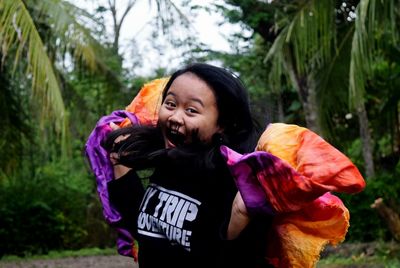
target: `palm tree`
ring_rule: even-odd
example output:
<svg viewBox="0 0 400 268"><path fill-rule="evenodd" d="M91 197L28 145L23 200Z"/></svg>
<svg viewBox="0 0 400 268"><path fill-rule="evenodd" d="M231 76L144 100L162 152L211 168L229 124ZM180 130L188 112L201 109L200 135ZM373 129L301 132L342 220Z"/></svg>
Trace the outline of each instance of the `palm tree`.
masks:
<svg viewBox="0 0 400 268"><path fill-rule="evenodd" d="M75 69L80 66L80 68L103 73L110 72L98 56L101 47L92 36L92 32L84 24L98 24L89 14L66 1L58 0L5 0L0 2L0 17L1 75L1 92L2 122L5 129L1 136L2 142L0 146L3 155L0 168L6 174L10 174L16 167L27 150L32 150L28 145L36 139L30 134L35 132L38 121L41 130L37 133L42 136L41 143L45 144L44 140L50 141L49 137L55 136L63 153L67 153L68 118L62 94L66 92L63 76L67 69ZM54 156L60 155L55 152Z"/></svg>
<svg viewBox="0 0 400 268"><path fill-rule="evenodd" d="M398 39L399 31L396 27L396 22L399 18L400 10L399 0L378 1L374 0L360 0L323 1L313 0L283 1L271 1L267 2L240 0L226 0L226 2L241 8L241 19L268 42L273 42L267 54L266 59L272 66L269 79L269 84L277 89L284 87L281 81L287 81L296 89L303 106L307 126L320 134L328 135L332 126L332 112L336 109L351 109L358 117L364 157L366 177L374 177L374 168L372 142L367 114L365 107L365 86L372 73L375 51L389 43L395 44ZM381 38L386 31L389 38ZM289 79L282 80L282 75Z"/></svg>
<svg viewBox="0 0 400 268"><path fill-rule="evenodd" d="M322 129L318 114L318 108L316 84L314 78L316 70L330 60L336 40L336 35L334 13L334 3L330 1L273 1L269 3L258 1L236 0L226 0L228 4L240 7L242 12L232 17L239 17L268 43L272 43L265 60L271 65L271 69L268 83L276 93L283 88L282 81L282 76L286 76L296 90L304 110L307 127L321 134Z"/></svg>
<svg viewBox="0 0 400 268"><path fill-rule="evenodd" d="M289 5L288 11L283 15L277 26L279 32L273 44L266 57L266 61L271 61L273 70L270 77L271 81L277 81L271 84L280 87L279 83L281 75L287 75L292 85L297 91L303 107L307 126L316 132L322 134L317 97L317 85L315 77L319 69L331 60L332 56L332 51L336 42L336 35L334 11L334 3L331 1L316 1L303 1L297 5Z"/></svg>
<svg viewBox="0 0 400 268"><path fill-rule="evenodd" d="M285 72L291 79L293 86L297 88L305 110L307 124L312 129L321 131L319 118L318 106L328 107L328 102L332 102L332 83L327 83L335 75L337 85L344 81L349 81L348 86L342 84L336 90L347 90L349 97L349 105L357 114L359 122L366 176L373 177L375 173L374 168L372 142L367 114L365 107L365 87L366 79L370 76L374 58L373 45L377 43L377 32L387 28L392 35L391 41L398 39L398 31L395 27L396 18L399 14L399 1L392 0L388 1L362 0L357 3L350 1L320 1L310 0L297 2L296 12L279 28L280 32L267 56L267 60L271 60L274 67L283 72L270 72L276 75L275 80ZM331 72L337 63L343 64L343 54L347 54L350 47L350 54L346 64L349 68L348 73L341 73L342 77L338 78L338 73ZM345 19L353 23L344 26L337 23L337 11L347 5ZM320 96L318 105L314 98ZM386 40L380 40L381 45ZM281 68L283 63L286 68ZM353 7L354 11L348 7ZM329 100L325 96L330 96Z"/></svg>
<svg viewBox="0 0 400 268"><path fill-rule="evenodd" d="M400 97L398 89L400 81L399 62L399 40L400 0L381 1L377 0L352 0L330 1L307 0L289 1L271 1L225 0L241 8L243 22L250 26L267 41L272 40L272 45L266 58L273 68L268 82L277 88L282 88L282 76L290 77L291 85L298 90L306 114L312 115L312 111L318 111L312 119L316 118L323 130L330 130L335 124L332 115L339 112L354 113L357 117L366 177L373 178L375 174L371 129L375 122L375 145L390 138L391 154L381 160L380 164L392 172L398 166L400 137L399 132L399 103ZM387 223L390 231L395 239L399 238L399 218L396 201L389 194L386 201L379 197L371 207L377 210ZM386 71L384 76L377 80L379 67ZM306 116L308 126L314 126ZM259 30L260 25L264 25L267 29ZM300 95L305 92L304 96L309 97L310 101ZM352 133L352 129L347 129L346 134ZM317 103L311 98L318 96ZM266 11L272 11L266 15L261 13ZM265 21L259 17L270 18ZM388 65L382 68L382 62ZM376 120L370 121L368 116Z"/></svg>
<svg viewBox="0 0 400 268"><path fill-rule="evenodd" d="M355 26L355 32L353 36L349 77L350 103L357 113L359 119L361 140L362 139L364 161L366 165L366 173L368 177L373 177L375 173L371 144L371 136L369 128L369 123L365 106L365 94L366 82L372 75L372 67L375 60L376 52L380 47L386 47L389 42L395 44L399 39L400 32L396 23L400 18L400 1L396 0L381 1L371 0L361 0L357 7ZM382 38L385 32L390 34L388 39Z"/></svg>
<svg viewBox="0 0 400 268"><path fill-rule="evenodd" d="M14 70L21 60L26 57L28 63L27 70L28 74L32 77L32 95L42 108L41 114L43 119L53 117L58 130L60 131L65 122L66 114L57 72L55 66L57 62L65 53L69 52L76 61L82 61L87 66L93 70L97 69L99 61L96 57L96 42L91 35L90 30L78 22L78 17L83 16L87 19L94 21L89 14L69 3L61 0L43 0L39 1L31 0L5 0L0 2L0 44L2 48L3 61L4 63L4 57L13 55L14 59ZM39 31L37 24L40 19L51 28L51 34L57 38L58 46L51 48L50 44L45 42Z"/></svg>

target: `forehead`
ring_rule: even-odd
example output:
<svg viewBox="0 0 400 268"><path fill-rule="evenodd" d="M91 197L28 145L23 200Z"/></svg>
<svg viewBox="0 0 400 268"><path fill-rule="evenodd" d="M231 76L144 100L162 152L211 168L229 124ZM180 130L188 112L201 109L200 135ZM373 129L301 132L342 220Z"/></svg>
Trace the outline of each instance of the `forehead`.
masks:
<svg viewBox="0 0 400 268"><path fill-rule="evenodd" d="M181 75L176 78L173 82L168 90L167 95L172 95L184 99L199 99L206 103L216 103L216 99L214 94L214 90L203 80L194 74L189 72Z"/></svg>

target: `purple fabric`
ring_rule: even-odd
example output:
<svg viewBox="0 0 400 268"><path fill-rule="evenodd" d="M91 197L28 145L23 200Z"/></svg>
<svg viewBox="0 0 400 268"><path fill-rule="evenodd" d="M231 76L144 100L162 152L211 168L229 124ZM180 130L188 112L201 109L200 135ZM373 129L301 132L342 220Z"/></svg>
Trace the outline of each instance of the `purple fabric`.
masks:
<svg viewBox="0 0 400 268"><path fill-rule="evenodd" d="M267 214L271 215L275 214L271 206L267 200L265 192L257 178L256 171L263 167L257 161L259 154L265 154L265 152L255 152L245 155L238 153L226 146L221 146L220 150L227 163L230 170L235 180L235 182L240 192L247 209L250 214Z"/></svg>
<svg viewBox="0 0 400 268"><path fill-rule="evenodd" d="M134 240L131 234L128 230L121 228L116 228L117 232L117 250L120 255L125 256L135 257L137 256L133 256L133 246Z"/></svg>
<svg viewBox="0 0 400 268"><path fill-rule="evenodd" d="M113 224L121 220L121 215L113 207L109 200L107 183L114 178L113 167L106 150L100 145L103 140L112 130L109 125L111 122L118 123L122 122L126 117L134 124L138 123L137 117L133 114L124 110L117 110L106 116L103 116L97 123L95 127L89 136L85 146L85 152L90 164L92 171L96 178L97 190L103 209L103 214L106 220L109 224ZM118 251L121 255L132 256L132 252L133 238L129 232L125 229L117 228L118 237L117 240L117 245Z"/></svg>

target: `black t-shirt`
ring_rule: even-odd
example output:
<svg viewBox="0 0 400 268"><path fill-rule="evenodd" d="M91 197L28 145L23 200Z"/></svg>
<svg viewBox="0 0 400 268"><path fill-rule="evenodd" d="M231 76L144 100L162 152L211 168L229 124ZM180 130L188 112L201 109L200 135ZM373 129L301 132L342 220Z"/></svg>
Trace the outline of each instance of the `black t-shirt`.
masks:
<svg viewBox="0 0 400 268"><path fill-rule="evenodd" d="M266 237L270 219L262 217L251 222L236 240L230 241L224 239L230 215L232 203L237 191L234 181L226 167L209 170L197 169L193 166L182 166L176 163L169 163L156 168L145 191L140 184L140 180L133 171L109 184L110 198L125 219L121 224L130 227L134 236L139 241L139 264L141 268L167 267L268 267L263 259L265 249Z"/></svg>

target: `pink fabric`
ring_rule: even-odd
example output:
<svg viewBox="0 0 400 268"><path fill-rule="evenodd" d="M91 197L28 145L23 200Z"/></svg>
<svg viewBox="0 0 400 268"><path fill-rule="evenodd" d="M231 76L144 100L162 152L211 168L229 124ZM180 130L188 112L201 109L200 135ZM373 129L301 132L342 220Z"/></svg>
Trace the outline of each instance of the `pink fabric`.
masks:
<svg viewBox="0 0 400 268"><path fill-rule="evenodd" d="M266 258L276 267L314 267L324 246L328 243L334 245L344 240L349 224L349 212L340 199L329 192L355 193L361 191L365 186L365 182L359 171L348 158L320 137L306 128L278 123L270 124L259 140L256 152L244 155L239 154L224 146L220 148L234 177L239 190L250 213L266 213L275 215L271 229L269 230L268 247L266 251Z"/></svg>

